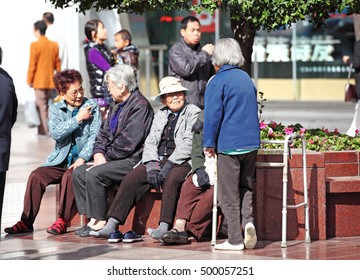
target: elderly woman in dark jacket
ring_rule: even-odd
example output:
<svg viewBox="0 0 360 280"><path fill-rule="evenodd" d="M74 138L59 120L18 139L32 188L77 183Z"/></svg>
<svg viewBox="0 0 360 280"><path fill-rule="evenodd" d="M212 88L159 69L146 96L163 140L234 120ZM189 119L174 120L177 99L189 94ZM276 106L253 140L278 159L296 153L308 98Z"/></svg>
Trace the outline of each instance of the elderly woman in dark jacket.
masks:
<svg viewBox="0 0 360 280"><path fill-rule="evenodd" d="M101 120L100 109L96 103L84 97L84 90L82 86L82 78L80 73L76 70L71 69L58 72L54 77L55 86L61 98L61 101L53 104L50 108L49 121L49 132L56 143L55 148L49 155L46 162L31 173L28 180L24 200L24 208L19 222L11 227L5 228L5 232L11 234L29 232L33 232L33 224L39 211L42 197L45 192L48 185L60 183L60 208L58 213L59 217L55 223L47 229L47 232L55 235L66 233L68 224L77 212L72 184L72 177L73 171L83 165L92 158L93 148L95 142L95 138L100 128Z"/></svg>
<svg viewBox="0 0 360 280"><path fill-rule="evenodd" d="M137 163L140 162L143 150L143 144L150 130L154 114L153 108L148 100L142 94L139 90L136 83L133 68L126 64L113 66L106 73L105 77L109 91L114 101L110 106L108 118L104 122L96 138L93 152L94 162L88 165L75 170L73 177L73 183L76 201L79 213L91 219L87 224L74 232L80 236L88 236L92 230L100 230L106 223L107 191L108 188L122 181L123 177L130 172Z"/></svg>
<svg viewBox="0 0 360 280"><path fill-rule="evenodd" d="M130 211L142 197L151 187L158 190L162 189L162 197L159 227L156 229L148 229L149 235L156 239L160 238L169 228L169 226L173 223L178 196L179 191L185 179L191 168L192 127L196 120L200 110L197 106L186 103L185 98L187 91L180 83L180 79L168 76L162 79L159 84L160 92L156 99L162 102L165 106L156 113L150 132L145 142L142 163L138 166L124 178L117 193L114 201L107 215L109 219L105 228L99 232L96 236L106 238L110 235L109 242L121 241L120 233L116 239L111 238L111 234L116 230L119 224L124 224ZM142 238L133 233L129 237L124 238L123 242L131 242Z"/></svg>

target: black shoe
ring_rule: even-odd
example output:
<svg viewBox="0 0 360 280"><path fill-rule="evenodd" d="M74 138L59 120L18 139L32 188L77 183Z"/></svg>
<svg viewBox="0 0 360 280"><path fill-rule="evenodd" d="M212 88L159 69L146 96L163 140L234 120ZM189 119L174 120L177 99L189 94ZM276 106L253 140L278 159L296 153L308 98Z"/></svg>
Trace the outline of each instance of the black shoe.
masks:
<svg viewBox="0 0 360 280"><path fill-rule="evenodd" d="M162 235L161 240L165 245L174 245L185 244L189 242L187 233L184 231L179 232L178 230L174 229L171 230L167 232Z"/></svg>
<svg viewBox="0 0 360 280"><path fill-rule="evenodd" d="M23 221L18 221L14 226L5 228L4 231L9 234L29 233L33 232L33 230L34 230L32 225L30 226L26 225Z"/></svg>
<svg viewBox="0 0 360 280"><path fill-rule="evenodd" d="M77 229L74 231L76 235L80 235L81 233L85 231L89 231L89 233L92 229L90 226L86 225L85 226L81 226L83 227Z"/></svg>
<svg viewBox="0 0 360 280"><path fill-rule="evenodd" d="M127 232L126 232L123 237L123 240L121 240L125 243L130 243L134 242L143 241L143 239L141 235L131 230Z"/></svg>
<svg viewBox="0 0 360 280"><path fill-rule="evenodd" d="M118 231L117 231L110 233L108 236L108 242L111 243L116 243L122 241L124 236L122 232Z"/></svg>

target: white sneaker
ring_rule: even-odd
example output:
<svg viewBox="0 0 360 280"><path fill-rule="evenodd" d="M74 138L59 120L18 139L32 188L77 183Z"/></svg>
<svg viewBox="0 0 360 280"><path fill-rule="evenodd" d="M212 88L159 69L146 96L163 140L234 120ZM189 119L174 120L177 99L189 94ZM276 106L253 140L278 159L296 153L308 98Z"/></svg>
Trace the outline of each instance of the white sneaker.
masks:
<svg viewBox="0 0 360 280"><path fill-rule="evenodd" d="M257 242L257 238L255 226L254 227L253 223L250 222L246 224L244 232L245 232L245 236L244 241L245 247L248 249L253 249L255 246Z"/></svg>
<svg viewBox="0 0 360 280"><path fill-rule="evenodd" d="M214 248L217 250L225 250L242 251L244 248L244 244L242 243L235 245L229 243L227 239L226 241L220 244L216 244Z"/></svg>

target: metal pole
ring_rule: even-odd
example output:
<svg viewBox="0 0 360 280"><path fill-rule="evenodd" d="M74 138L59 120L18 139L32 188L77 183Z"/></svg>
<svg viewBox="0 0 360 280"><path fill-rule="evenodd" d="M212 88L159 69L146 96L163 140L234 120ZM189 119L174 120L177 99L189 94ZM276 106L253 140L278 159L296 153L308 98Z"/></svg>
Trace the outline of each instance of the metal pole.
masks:
<svg viewBox="0 0 360 280"><path fill-rule="evenodd" d="M214 173L214 185L213 200L212 219L212 233L211 246L212 246L216 245L217 225L218 217L217 210L218 212L217 198L218 194L217 193L218 189L217 180L218 182L217 173L217 157L215 154L215 159L214 166L215 164Z"/></svg>
<svg viewBox="0 0 360 280"><path fill-rule="evenodd" d="M282 209L282 236L281 247L285 248L286 247L287 247L286 241L287 227L287 193L288 173L288 161L289 151L288 153L289 148L288 144L289 138L289 134L285 139L284 144L283 163L284 163L283 172L283 188Z"/></svg>
<svg viewBox="0 0 360 280"><path fill-rule="evenodd" d="M256 50L256 46L254 46L254 52L255 56L254 54L253 68L254 66L253 71L254 69L253 73L253 77L256 88L258 89L258 64Z"/></svg>
<svg viewBox="0 0 360 280"><path fill-rule="evenodd" d="M219 9L215 10L215 41L219 39L220 35L219 37L220 31L220 23L219 14L219 10L217 10Z"/></svg>
<svg viewBox="0 0 360 280"><path fill-rule="evenodd" d="M296 23L294 23L292 27L292 50L291 54L292 66L292 70L293 88L293 99L296 100L298 99L297 79L297 69L296 52L296 48L297 44L296 39Z"/></svg>
<svg viewBox="0 0 360 280"><path fill-rule="evenodd" d="M160 49L159 52L159 80L161 80L163 78L164 74L164 53L163 49Z"/></svg>
<svg viewBox="0 0 360 280"><path fill-rule="evenodd" d="M146 74L145 72L146 78L146 94L147 98L150 98L150 70L151 72L150 65L150 49L148 48L147 47L145 51L146 59Z"/></svg>

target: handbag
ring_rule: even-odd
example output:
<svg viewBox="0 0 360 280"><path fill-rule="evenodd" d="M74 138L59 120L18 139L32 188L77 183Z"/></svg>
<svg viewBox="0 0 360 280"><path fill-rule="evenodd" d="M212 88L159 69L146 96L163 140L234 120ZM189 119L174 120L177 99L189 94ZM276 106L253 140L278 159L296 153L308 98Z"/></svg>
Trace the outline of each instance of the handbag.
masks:
<svg viewBox="0 0 360 280"><path fill-rule="evenodd" d="M39 126L40 124L40 119L36 104L35 93L34 89L31 86L29 89L29 93L28 98L24 105L24 112L26 125L30 128Z"/></svg>
<svg viewBox="0 0 360 280"><path fill-rule="evenodd" d="M347 81L345 87L345 102L357 102L358 98L356 92L356 87L354 84L350 83L350 79L352 68L352 64L350 64L348 76Z"/></svg>

